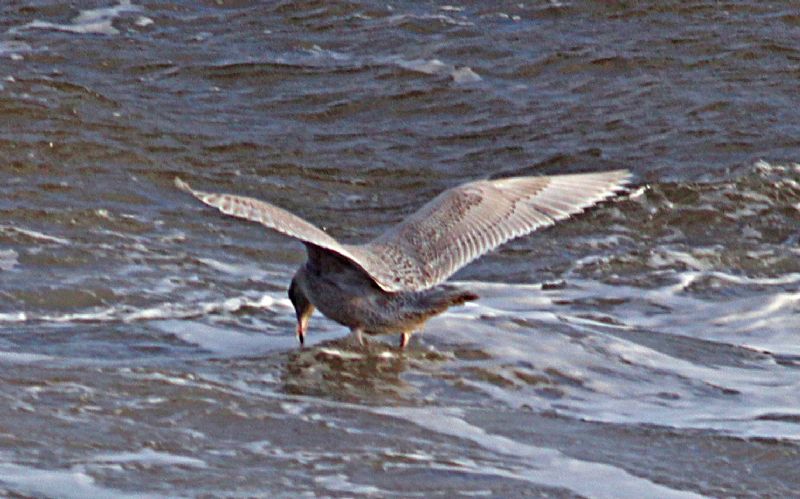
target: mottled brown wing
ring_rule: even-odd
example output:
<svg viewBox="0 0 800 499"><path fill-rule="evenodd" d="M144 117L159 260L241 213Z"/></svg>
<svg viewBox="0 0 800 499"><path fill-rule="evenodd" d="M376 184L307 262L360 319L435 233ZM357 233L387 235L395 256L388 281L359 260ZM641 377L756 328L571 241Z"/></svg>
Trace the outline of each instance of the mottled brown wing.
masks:
<svg viewBox="0 0 800 499"><path fill-rule="evenodd" d="M569 217L611 196L625 184L630 175L626 169L609 172L537 177L521 177L470 182L443 192L405 220L366 245L347 248L360 261L362 266L383 289L391 291L410 291L427 289L442 282L471 261L510 240Z"/></svg>
<svg viewBox="0 0 800 499"><path fill-rule="evenodd" d="M190 193L202 202L219 210L225 214L259 223L280 233L336 253L358 263L345 247L329 235L314 225L299 217L283 209L266 202L247 197L228 194L211 193L192 189L187 183L176 177L175 184L178 188Z"/></svg>

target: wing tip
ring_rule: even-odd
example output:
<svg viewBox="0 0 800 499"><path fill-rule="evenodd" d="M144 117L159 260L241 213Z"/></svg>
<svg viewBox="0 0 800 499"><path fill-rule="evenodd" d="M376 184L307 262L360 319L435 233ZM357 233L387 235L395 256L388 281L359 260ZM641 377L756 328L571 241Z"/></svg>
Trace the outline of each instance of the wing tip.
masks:
<svg viewBox="0 0 800 499"><path fill-rule="evenodd" d="M582 207L580 211L584 211L597 204L607 201L618 199L618 196L623 195L630 191L630 185L634 178L633 173L627 169L619 169L617 170L612 170L600 173L603 179L607 181L608 183L604 191L599 193L599 196L587 205Z"/></svg>
<svg viewBox="0 0 800 499"><path fill-rule="evenodd" d="M616 183L612 190L616 193L627 190L634 178L633 174L630 170L626 169L620 169L618 170L614 170L609 173L614 173L613 177Z"/></svg>
<svg viewBox="0 0 800 499"><path fill-rule="evenodd" d="M605 187L605 191L601 200L606 199L615 195L623 193L630 189L630 185L634 179L633 173L627 169L618 169L601 172L589 173L586 175L596 175L596 179L606 184Z"/></svg>
<svg viewBox="0 0 800 499"><path fill-rule="evenodd" d="M189 184L183 181L180 177L176 176L174 178L174 185L180 190L191 193L194 193L193 189L191 188Z"/></svg>
<svg viewBox="0 0 800 499"><path fill-rule="evenodd" d="M633 180L633 175L631 171L627 169L619 169L615 170L611 170L604 172L600 173L603 177L612 182L616 183L619 187L623 187L629 183Z"/></svg>

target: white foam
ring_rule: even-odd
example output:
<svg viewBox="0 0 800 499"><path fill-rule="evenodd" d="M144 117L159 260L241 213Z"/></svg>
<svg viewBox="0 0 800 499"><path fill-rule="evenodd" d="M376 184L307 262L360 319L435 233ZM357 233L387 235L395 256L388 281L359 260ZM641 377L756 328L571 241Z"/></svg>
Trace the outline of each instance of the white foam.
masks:
<svg viewBox="0 0 800 499"><path fill-rule="evenodd" d="M45 234L34 230L8 225L0 225L0 232L9 233L16 233L24 235L39 241L50 242L66 245L70 244L69 240L62 238Z"/></svg>
<svg viewBox="0 0 800 499"><path fill-rule="evenodd" d="M709 364L681 357L680 347L676 354L633 341L634 334L646 334L653 340L664 334L663 349L683 338L719 342L724 348L768 350L783 355L800 355L800 315L796 312L800 303L800 292L782 290L785 286L800 283L800 275L790 274L775 278L751 278L704 271L688 271L678 275L677 284L648 289L569 278L566 288L543 291L539 286L462 284L482 297L471 306L453 309L443 316L432 320L426 329L447 332L448 343L477 343L493 359L485 362L494 374L517 386L513 390L477 380L464 381L510 407L526 405L541 410L554 410L583 419L619 423L642 423L688 428L706 428L753 437L756 426L762 437L800 438L800 428L780 421L759 421L755 427L734 421L752 421L753 414L785 413L791 408L800 406L800 372L780 367L768 357L749 361L742 359L742 365L726 365L725 357ZM686 285L708 275L744 285L767 287L746 297L703 299L686 293ZM558 372L551 385L564 395L554 401L520 380L515 373L526 371L538 378L548 379L550 372ZM599 298L617 304L597 312L591 304Z"/></svg>
<svg viewBox="0 0 800 499"><path fill-rule="evenodd" d="M383 490L373 486L363 485L356 485L349 481L347 475L339 473L331 475L318 475L313 478L314 482L327 489L332 491L360 495L372 495L379 494L383 496L390 495L389 491Z"/></svg>
<svg viewBox="0 0 800 499"><path fill-rule="evenodd" d="M24 322L28 319L27 315L23 312L11 312L7 313L0 313L0 323L19 323Z"/></svg>
<svg viewBox="0 0 800 499"><path fill-rule="evenodd" d="M409 20L432 22L448 25L465 27L474 26L473 22L469 21L465 18L458 18L448 15L439 13L441 14L398 14L387 17L385 20L390 23L395 24L403 23Z"/></svg>
<svg viewBox="0 0 800 499"><path fill-rule="evenodd" d="M254 265L240 264L235 264L224 262L208 257L203 257L196 260L217 271L232 275L241 276L254 279L255 280L263 280L271 275L266 272L261 268Z"/></svg>
<svg viewBox="0 0 800 499"><path fill-rule="evenodd" d="M428 60L422 59L418 59L408 60L400 58L395 58L394 61L397 66L413 71L431 75L441 73L447 71L450 66L437 59L432 59Z"/></svg>
<svg viewBox="0 0 800 499"><path fill-rule="evenodd" d="M318 351L332 357L337 357L346 360L358 360L364 358L364 355L354 352L349 352L338 349L329 348L321 347Z"/></svg>
<svg viewBox="0 0 800 499"><path fill-rule="evenodd" d="M261 440L257 441L249 442L243 445L243 448L253 453L258 454L266 454L274 448L274 444L268 440Z"/></svg>
<svg viewBox="0 0 800 499"><path fill-rule="evenodd" d="M44 29L61 31L78 34L92 34L115 35L120 32L113 26L112 21L121 15L126 12L135 12L141 10L141 7L131 4L130 0L120 0L120 3L114 6L80 11L78 15L67 24L54 23L49 21L35 20L20 27L13 30L11 32L21 29Z"/></svg>
<svg viewBox="0 0 800 499"><path fill-rule="evenodd" d="M238 331L233 327L216 326L195 321L181 320L165 320L153 322L152 326L161 331L176 335L184 341L198 346L213 353L217 356L228 357L255 356L266 354L270 352L292 350L298 348L298 341L294 333L294 326L287 326L285 331L278 331L278 334L265 334L261 331L255 331L251 333L243 333ZM312 331L306 335L305 344L307 348L348 334L345 329L326 320L320 319ZM264 325L266 330L274 326Z"/></svg>
<svg viewBox="0 0 800 499"><path fill-rule="evenodd" d="M245 297L233 297L224 300L192 304L193 303L183 304L165 303L152 307L138 310L121 315L120 319L129 322L144 320L152 320L193 317L221 312L235 312L246 307L251 308L272 309L279 301L268 294L256 299Z"/></svg>
<svg viewBox="0 0 800 499"><path fill-rule="evenodd" d="M409 59L399 55L385 56L360 56L323 48L317 45L298 53L292 52L266 59L270 62L276 62L282 64L302 66L328 66L333 65L341 67L359 68L376 65L388 65L395 66L415 72L430 75L447 75L457 84L464 84L481 81L482 77L469 66L456 66L436 58L427 59L423 58ZM222 66L260 62L265 59L241 58L223 60L218 65Z"/></svg>
<svg viewBox="0 0 800 499"><path fill-rule="evenodd" d="M164 497L160 496L139 493L130 495L117 490L107 488L97 485L94 479L78 467L72 469L56 470L50 470L10 463L0 463L0 480L6 489L25 495L38 495L50 497L60 497L68 499L102 499L110 497L121 498L135 498Z"/></svg>
<svg viewBox="0 0 800 499"><path fill-rule="evenodd" d="M100 454L93 457L92 461L100 463L138 463L150 465L167 466L184 466L200 468L205 468L208 466L206 462L197 458L168 453L147 448L134 452L123 452Z"/></svg>
<svg viewBox="0 0 800 499"><path fill-rule="evenodd" d="M154 24L154 20L148 17L143 16L139 16L134 23L137 27L146 27L151 25Z"/></svg>
<svg viewBox="0 0 800 499"><path fill-rule="evenodd" d="M138 374L138 373L134 376L138 379L153 380L166 383L172 385L181 386L192 385L196 386L194 382L194 378L191 374L185 378L177 376L172 376L157 372L152 372L154 373Z"/></svg>
<svg viewBox="0 0 800 499"><path fill-rule="evenodd" d="M79 312L56 315L50 314L44 314L40 316L29 315L25 320L31 320L44 322L59 323L84 322L106 322L119 320L118 313L118 309L113 307L95 311Z"/></svg>
<svg viewBox="0 0 800 499"><path fill-rule="evenodd" d="M463 409L443 407L378 407L297 395L293 395L291 407L286 411L295 416L302 413L311 421L315 417L307 411L326 407L370 412L381 417L391 417L407 421L421 428L443 435L469 441L492 453L504 456L501 467L492 465L483 458L479 463L467 458L448 458L453 465L442 464L441 460L421 451L399 454L387 449L387 454L400 456L404 459L425 463L425 467L483 476L490 475L542 485L568 489L589 497L652 497L679 498L700 497L696 494L673 489L633 475L622 469L606 464L571 458L554 449L539 447L519 442L503 435L493 434L466 421ZM244 444L245 448L255 453L288 458L301 463L308 463L308 452L286 452L269 441L257 441ZM232 386L244 393L284 401L285 395L240 381L231 383L216 376L206 378L215 381L216 388L221 385ZM333 488L338 483L351 493L353 484L345 478L347 483L334 480ZM322 484L328 486L328 476ZM317 456L328 454L313 453ZM388 462L387 467L395 466Z"/></svg>
<svg viewBox="0 0 800 499"><path fill-rule="evenodd" d="M354 58L349 54L328 49L323 49L318 45L314 45L307 51L311 54L316 57L329 58L335 61L349 61Z"/></svg>
<svg viewBox="0 0 800 499"><path fill-rule="evenodd" d="M0 250L0 271L9 271L19 264L18 259L19 254L11 248L7 250Z"/></svg>
<svg viewBox="0 0 800 499"><path fill-rule="evenodd" d="M397 56L392 56L381 59L386 63L393 64L399 67L412 71L430 75L449 75L455 83L462 84L480 81L481 77L469 67L465 66L457 69L454 65L443 62L438 59L407 59Z"/></svg>
<svg viewBox="0 0 800 499"><path fill-rule="evenodd" d="M154 323L154 327L162 331L175 335L184 341L198 346L217 355L230 357L260 355L277 350L284 350L297 347L297 341L293 334L284 336L257 334L259 333L247 334L238 332L231 328L214 326L194 321L165 320Z"/></svg>
<svg viewBox="0 0 800 499"><path fill-rule="evenodd" d="M795 174L800 174L800 163L795 163L784 165L776 164L774 165L764 160L758 160L754 165L757 171L770 174L776 174L783 176L794 171Z"/></svg>
<svg viewBox="0 0 800 499"><path fill-rule="evenodd" d="M521 16L514 14L510 14L502 12L499 12L495 14L496 16L502 19L508 19L516 22L521 20Z"/></svg>
<svg viewBox="0 0 800 499"><path fill-rule="evenodd" d="M0 56L7 56L13 60L21 60L23 56L20 54L31 52L33 51L32 47L27 43L22 41L16 41L13 40L9 41L0 41ZM0 85L0 91L4 88Z"/></svg>
<svg viewBox="0 0 800 499"><path fill-rule="evenodd" d="M38 362L51 361L55 359L53 356L33 353L21 352L0 351L0 362L16 364L25 364Z"/></svg>
<svg viewBox="0 0 800 499"><path fill-rule="evenodd" d="M672 268L677 264L682 264L686 267L695 270L711 270L712 266L711 263L702 261L701 259L688 252L675 249L663 248L659 250L651 252L650 257L648 261L648 265L654 268Z"/></svg>
<svg viewBox="0 0 800 499"><path fill-rule="evenodd" d="M483 79L469 67L466 66L458 69L455 69L450 73L455 83L467 83L480 81Z"/></svg>
<svg viewBox="0 0 800 499"><path fill-rule="evenodd" d="M133 309L127 306L114 306L61 314L40 314L20 312L10 312L0 313L0 323L20 323L30 321L56 323L87 322L133 322L196 317L223 312L235 312L244 308L269 309L291 309L288 298L279 298L269 295L263 295L259 297L233 297L216 301L193 303L180 303L166 302L145 308Z"/></svg>
<svg viewBox="0 0 800 499"><path fill-rule="evenodd" d="M240 355L245 352L256 355L272 349L267 347L267 343L262 335L241 333L229 328L216 327L193 321L163 321L156 326L160 329L174 334L187 342L198 345L202 348L224 356L231 356Z"/></svg>
<svg viewBox="0 0 800 499"><path fill-rule="evenodd" d="M586 497L603 498L645 497L678 498L702 497L694 493L675 490L635 476L622 469L610 465L569 458L556 450L520 443L505 436L488 433L482 428L470 424L462 418L460 411L452 409L396 407L375 409L376 413L409 421L420 427L445 435L468 440L494 453L518 458L520 470L498 470L483 466L484 472L493 472L502 476L522 480L536 484L568 489Z"/></svg>

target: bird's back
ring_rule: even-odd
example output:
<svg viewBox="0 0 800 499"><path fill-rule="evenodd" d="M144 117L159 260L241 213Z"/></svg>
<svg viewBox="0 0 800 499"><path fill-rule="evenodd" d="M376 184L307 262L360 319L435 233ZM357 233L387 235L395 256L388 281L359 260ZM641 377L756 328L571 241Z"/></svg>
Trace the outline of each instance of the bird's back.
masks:
<svg viewBox="0 0 800 499"><path fill-rule="evenodd" d="M321 248L308 245L308 258L303 273L304 284L310 300L325 316L350 328L359 328L368 334L387 334L417 330L429 318L444 312L447 308L477 299L477 295L450 285L440 285L424 291L400 292L388 292L381 289L365 272L345 258Z"/></svg>

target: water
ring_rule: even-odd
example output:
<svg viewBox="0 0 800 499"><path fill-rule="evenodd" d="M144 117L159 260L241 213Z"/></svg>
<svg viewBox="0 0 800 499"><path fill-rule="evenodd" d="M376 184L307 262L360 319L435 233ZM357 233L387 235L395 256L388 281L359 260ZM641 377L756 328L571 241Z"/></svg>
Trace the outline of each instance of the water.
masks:
<svg viewBox="0 0 800 499"><path fill-rule="evenodd" d="M456 495L592 497L791 496L800 488L800 168L798 164L800 19L792 2L479 2L445 3L102 1L79 4L43 0L0 6L0 416L0 494L43 497ZM367 355L346 347L346 329L317 316L311 322L309 349L297 349L292 311L284 290L303 255L300 245L253 225L220 216L173 187L176 174L200 188L258 196L298 213L346 241L368 241L446 187L490 176L602 170L629 167L637 177L630 193L559 226L509 244L458 273L454 279L483 298L431 321L403 355L388 343Z"/></svg>

